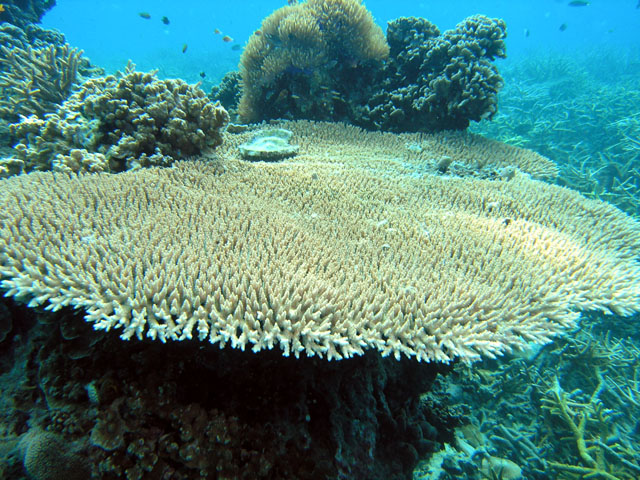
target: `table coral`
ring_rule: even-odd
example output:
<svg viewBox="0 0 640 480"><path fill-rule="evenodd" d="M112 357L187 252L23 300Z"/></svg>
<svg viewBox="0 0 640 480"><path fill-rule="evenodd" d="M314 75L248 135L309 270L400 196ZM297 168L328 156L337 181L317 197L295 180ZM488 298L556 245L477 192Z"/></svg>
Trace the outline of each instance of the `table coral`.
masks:
<svg viewBox="0 0 640 480"><path fill-rule="evenodd" d="M10 178L2 182L0 240L2 286L10 296L58 309L70 305L81 309L98 330L122 329L122 338L199 341L255 351L278 348L286 355L346 358L374 350L386 355L414 357L427 361L474 361L544 342L576 324L580 310L597 310L630 316L640 305L640 268L636 262L640 240L640 224L608 204L587 199L570 190L540 182L516 171L513 176L492 180L435 175L413 175L408 161L365 155L368 146L359 147L356 138L345 136L341 142L302 151L288 162L246 162L220 155L217 162L181 162L172 168L72 177L58 172ZM496 152L486 149L484 163Z"/></svg>
<svg viewBox="0 0 640 480"><path fill-rule="evenodd" d="M137 72L130 64L123 74L88 79L54 114L46 115L42 118L32 115L11 126L13 135L22 140L15 147L17 157L24 160L26 171L52 169L52 160L58 155L68 156L73 149L85 149L88 153L104 155L111 172L154 165L169 165L176 159L200 154L222 143L221 132L228 122L228 113L218 104L211 103L199 87L189 85L180 80L159 80L153 72L147 73ZM76 162L68 162L66 167L79 166Z"/></svg>

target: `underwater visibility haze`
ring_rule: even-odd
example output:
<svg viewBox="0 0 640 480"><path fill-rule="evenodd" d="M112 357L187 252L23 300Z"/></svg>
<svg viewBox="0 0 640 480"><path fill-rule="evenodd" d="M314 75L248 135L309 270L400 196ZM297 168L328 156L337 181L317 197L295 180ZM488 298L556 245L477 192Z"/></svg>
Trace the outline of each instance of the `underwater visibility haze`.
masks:
<svg viewBox="0 0 640 480"><path fill-rule="evenodd" d="M636 0L443 1L313 0L215 2L35 0L0 0L0 480L192 480L196 479L403 480L632 480L640 478L640 28L640 3Z"/></svg>

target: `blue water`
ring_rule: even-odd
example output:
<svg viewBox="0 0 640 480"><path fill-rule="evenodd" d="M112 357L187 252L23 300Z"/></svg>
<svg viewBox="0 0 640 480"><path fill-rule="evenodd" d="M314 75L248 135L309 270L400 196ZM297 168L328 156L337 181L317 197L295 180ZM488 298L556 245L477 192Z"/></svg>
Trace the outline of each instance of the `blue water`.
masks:
<svg viewBox="0 0 640 480"><path fill-rule="evenodd" d="M130 58L141 70L159 69L161 76L182 78L191 82L200 80L199 73L204 71L210 81L217 81L225 72L236 68L242 50L232 50L233 44L244 45L250 34L259 27L262 19L287 2L281 1L229 1L189 0L181 3L165 0L88 2L84 0L57 0L57 5L43 18L43 26L63 31L72 45L82 48L90 59L110 72L122 69ZM636 9L637 0L594 0L587 7L572 7L567 0L465 0L411 1L413 0L376 1L364 2L383 29L388 21L401 16L422 16L436 24L441 31L453 27L467 16L479 13L505 19L508 27L507 51L509 62L537 52L575 53L584 49L631 50L640 48L640 9ZM221 35L231 36L235 42L224 43ZM139 12L148 12L152 17L147 20L139 16ZM167 16L171 24L165 26L161 21L161 16ZM217 27L223 35L213 34ZM567 29L559 30L564 23ZM185 44L189 47L182 53Z"/></svg>

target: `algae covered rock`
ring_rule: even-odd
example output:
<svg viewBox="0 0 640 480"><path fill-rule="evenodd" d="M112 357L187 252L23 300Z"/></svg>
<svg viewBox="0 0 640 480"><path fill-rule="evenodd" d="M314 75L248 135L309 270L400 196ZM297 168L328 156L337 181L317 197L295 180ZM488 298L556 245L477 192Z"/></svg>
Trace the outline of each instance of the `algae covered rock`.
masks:
<svg viewBox="0 0 640 480"><path fill-rule="evenodd" d="M239 150L243 159L261 161L271 161L278 160L296 155L299 149L299 145L291 145L289 141L293 134L290 130L278 128L263 129L256 132L251 141L238 146Z"/></svg>

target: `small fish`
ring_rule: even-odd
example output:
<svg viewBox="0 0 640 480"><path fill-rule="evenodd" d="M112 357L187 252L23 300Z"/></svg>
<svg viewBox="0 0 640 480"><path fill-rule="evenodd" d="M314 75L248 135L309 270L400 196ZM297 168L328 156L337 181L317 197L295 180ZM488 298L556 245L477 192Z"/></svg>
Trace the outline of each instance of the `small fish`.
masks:
<svg viewBox="0 0 640 480"><path fill-rule="evenodd" d="M161 20L163 24L168 25L170 24L170 19L169 21L168 17L164 16L161 19Z"/></svg>
<svg viewBox="0 0 640 480"><path fill-rule="evenodd" d="M525 37L529 37L530 35L530 30L527 28L525 28L524 31L524 35Z"/></svg>
<svg viewBox="0 0 640 480"><path fill-rule="evenodd" d="M147 20L151 18L151 15L147 12L140 12L139 15L142 18Z"/></svg>
<svg viewBox="0 0 640 480"><path fill-rule="evenodd" d="M565 31L568 27L566 23L564 23L560 25L559 30L561 31Z"/></svg>
<svg viewBox="0 0 640 480"><path fill-rule="evenodd" d="M214 34L221 34L221 31L217 28L214 29Z"/></svg>
<svg viewBox="0 0 640 480"><path fill-rule="evenodd" d="M226 35L222 37L223 42L228 43L233 42L233 38L227 35Z"/></svg>
<svg viewBox="0 0 640 480"><path fill-rule="evenodd" d="M2 4L0 4L0 13L4 12L5 10L5 6Z"/></svg>
<svg viewBox="0 0 640 480"><path fill-rule="evenodd" d="M241 50L242 46L239 44L234 44L233 46L232 44L231 50L236 51L237 51Z"/></svg>
<svg viewBox="0 0 640 480"><path fill-rule="evenodd" d="M200 77L204 79L206 77L206 73L203 71L202 70L199 74Z"/></svg>
<svg viewBox="0 0 640 480"><path fill-rule="evenodd" d="M261 30L257 30L253 33L257 36L261 36L262 35L262 31Z"/></svg>
<svg viewBox="0 0 640 480"><path fill-rule="evenodd" d="M186 53L187 49L188 49L188 45L185 43L182 48L182 52L183 54Z"/></svg>
<svg viewBox="0 0 640 480"><path fill-rule="evenodd" d="M586 6L590 5L590 2L585 0L573 0L568 3L569 6L578 7Z"/></svg>

